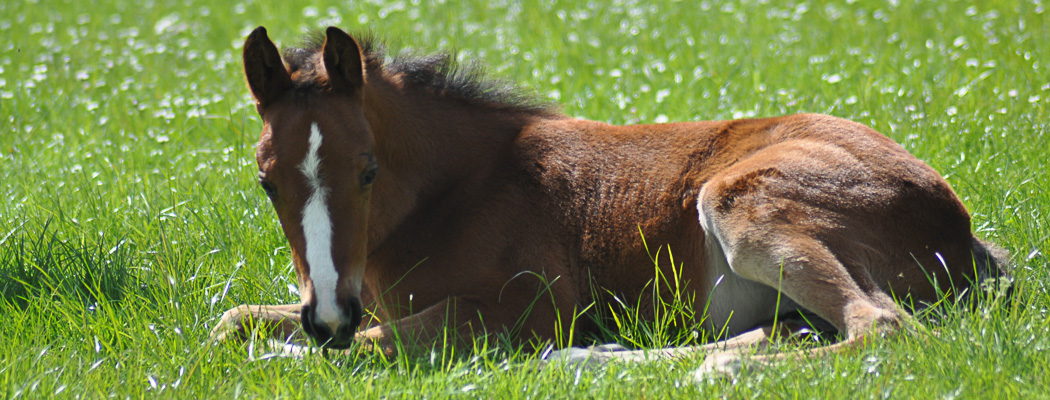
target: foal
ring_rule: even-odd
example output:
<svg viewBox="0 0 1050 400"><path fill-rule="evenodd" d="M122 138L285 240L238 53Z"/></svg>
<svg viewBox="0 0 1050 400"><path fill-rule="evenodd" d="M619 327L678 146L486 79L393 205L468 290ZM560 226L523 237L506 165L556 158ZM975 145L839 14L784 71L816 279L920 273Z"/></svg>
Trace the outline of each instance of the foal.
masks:
<svg viewBox="0 0 1050 400"><path fill-rule="evenodd" d="M460 67L445 56L387 58L370 39L358 41L337 28L328 28L323 40L280 54L261 26L248 36L243 51L245 74L264 126L256 150L260 184L271 200L291 249L302 303L283 305L244 305L226 312L213 334L216 338L245 337L253 325L284 341L305 333L321 346L344 348L358 342L393 354L400 339L410 348L438 344L447 327L462 337L501 332L518 341L548 341L567 333L573 313L616 296L635 304L657 274L641 238L673 249L681 281L700 299L695 306L707 330L738 337L693 351L752 345L770 338L773 318L799 312L814 314L845 335L845 341L819 351L842 348L877 330L897 330L906 314L892 296L917 304L937 301L940 292L957 294L986 279L1004 275L988 248L971 233L968 211L939 174L886 137L865 126L825 115L626 126L574 119ZM631 359L640 353L622 352L602 356ZM672 274L670 262L660 262L664 276ZM582 323L576 337L596 327Z"/></svg>

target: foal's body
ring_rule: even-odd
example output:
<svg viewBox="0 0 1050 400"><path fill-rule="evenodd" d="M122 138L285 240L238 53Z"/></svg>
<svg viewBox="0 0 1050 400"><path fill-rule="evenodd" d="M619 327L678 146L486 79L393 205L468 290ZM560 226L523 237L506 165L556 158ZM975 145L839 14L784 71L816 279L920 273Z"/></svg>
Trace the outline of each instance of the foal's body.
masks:
<svg viewBox="0 0 1050 400"><path fill-rule="evenodd" d="M972 235L967 211L940 175L884 136L862 125L819 114L763 119L624 126L569 118L545 107L473 96L411 74L412 68L388 64L375 50L359 50L353 39L330 27L324 47L300 52L284 68L261 27L245 43L247 74L266 126L258 150L261 173L290 177L303 156L311 125L323 138L321 161L358 153L350 126L362 126L370 134L361 153L373 154L380 170L363 203L344 199L335 179L329 196L332 215L367 221L363 236L340 235L341 220L333 218L340 299L359 299L376 318L364 318L355 339L394 351L392 328L424 348L437 343L447 325L465 337L486 333L507 333L520 341L554 339L576 313L612 294L634 305L655 278L654 265L644 245L669 247L687 289L694 291L698 316L706 312L709 331L733 336L759 327L776 316L802 309L817 315L854 340L878 328L896 328L905 314L890 295L916 302L936 302L938 290L959 290L985 278L1001 275L984 246ZM298 223L303 195L273 200L294 252L304 303L284 306L243 306L227 312L216 333L242 332L246 319L276 327L279 338L294 337L303 314L317 306ZM319 324L304 317L304 327L317 341L347 345L338 321ZM338 261L356 257L366 260L360 268ZM657 264L670 276L672 263L665 257ZM323 175L340 177L341 169L322 170ZM350 256L337 253L345 245Z"/></svg>

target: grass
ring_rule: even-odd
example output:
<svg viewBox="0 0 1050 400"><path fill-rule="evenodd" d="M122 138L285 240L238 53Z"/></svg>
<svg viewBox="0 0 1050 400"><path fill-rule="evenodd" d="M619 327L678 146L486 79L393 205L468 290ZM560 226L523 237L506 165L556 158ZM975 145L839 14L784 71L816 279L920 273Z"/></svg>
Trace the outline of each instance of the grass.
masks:
<svg viewBox="0 0 1050 400"><path fill-rule="evenodd" d="M1050 13L1040 1L822 1L804 2L728 1L570 2L566 1L364 2L347 5L332 1L233 2L228 5L202 1L88 2L42 0L0 3L0 261L0 397L407 397L560 398L661 397L1046 398L1050 360L1049 183L1046 158L1050 135ZM489 66L490 72L557 100L570 115L616 123L713 119L819 112L857 120L884 132L946 176L973 214L974 230L1013 251L1019 302L968 312L945 311L924 318L938 334L908 333L878 340L858 352L772 366L725 381L692 383L688 374L702 358L646 365L612 365L599 370L533 369L526 361L536 356L480 341L472 348L446 349L429 357L386 360L369 357L289 359L234 345L203 346L209 330L223 310L240 303L282 303L296 301L289 253L271 209L256 185L253 146L260 127L240 72L240 46L249 29L264 24L279 44L293 44L303 32L329 24L380 33L395 47L431 51L452 48Z"/></svg>

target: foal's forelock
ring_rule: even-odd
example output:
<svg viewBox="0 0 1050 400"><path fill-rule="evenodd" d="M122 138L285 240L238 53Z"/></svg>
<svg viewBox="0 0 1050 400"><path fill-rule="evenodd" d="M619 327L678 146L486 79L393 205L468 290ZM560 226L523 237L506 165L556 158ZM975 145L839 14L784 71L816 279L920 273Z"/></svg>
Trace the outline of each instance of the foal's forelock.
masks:
<svg viewBox="0 0 1050 400"><path fill-rule="evenodd" d="M299 165L299 169L305 177L311 192L302 210L302 225L306 250L306 260L309 266L309 277L312 284L314 298L316 302L316 316L318 321L330 326L333 332L337 329L343 311L339 305L336 292L339 274L334 265L332 250L333 227L327 200L329 191L320 175L320 161L319 151L323 137L316 122L311 124L307 155Z"/></svg>

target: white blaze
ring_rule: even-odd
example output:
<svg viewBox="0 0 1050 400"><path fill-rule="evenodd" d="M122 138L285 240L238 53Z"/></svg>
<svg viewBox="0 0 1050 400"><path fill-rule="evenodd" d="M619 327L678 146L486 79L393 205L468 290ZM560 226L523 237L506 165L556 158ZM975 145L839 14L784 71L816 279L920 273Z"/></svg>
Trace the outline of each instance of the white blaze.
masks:
<svg viewBox="0 0 1050 400"><path fill-rule="evenodd" d="M332 256L332 223L327 204L328 189L324 186L319 172L320 162L318 153L322 140L322 136L317 124L313 123L311 127L308 153L299 166L300 171L305 175L311 189L311 193L302 212L302 223L306 247L306 259L309 265L309 273L317 306L315 310L317 321L328 325L334 335L340 322L341 310L336 301L336 289L338 278Z"/></svg>

